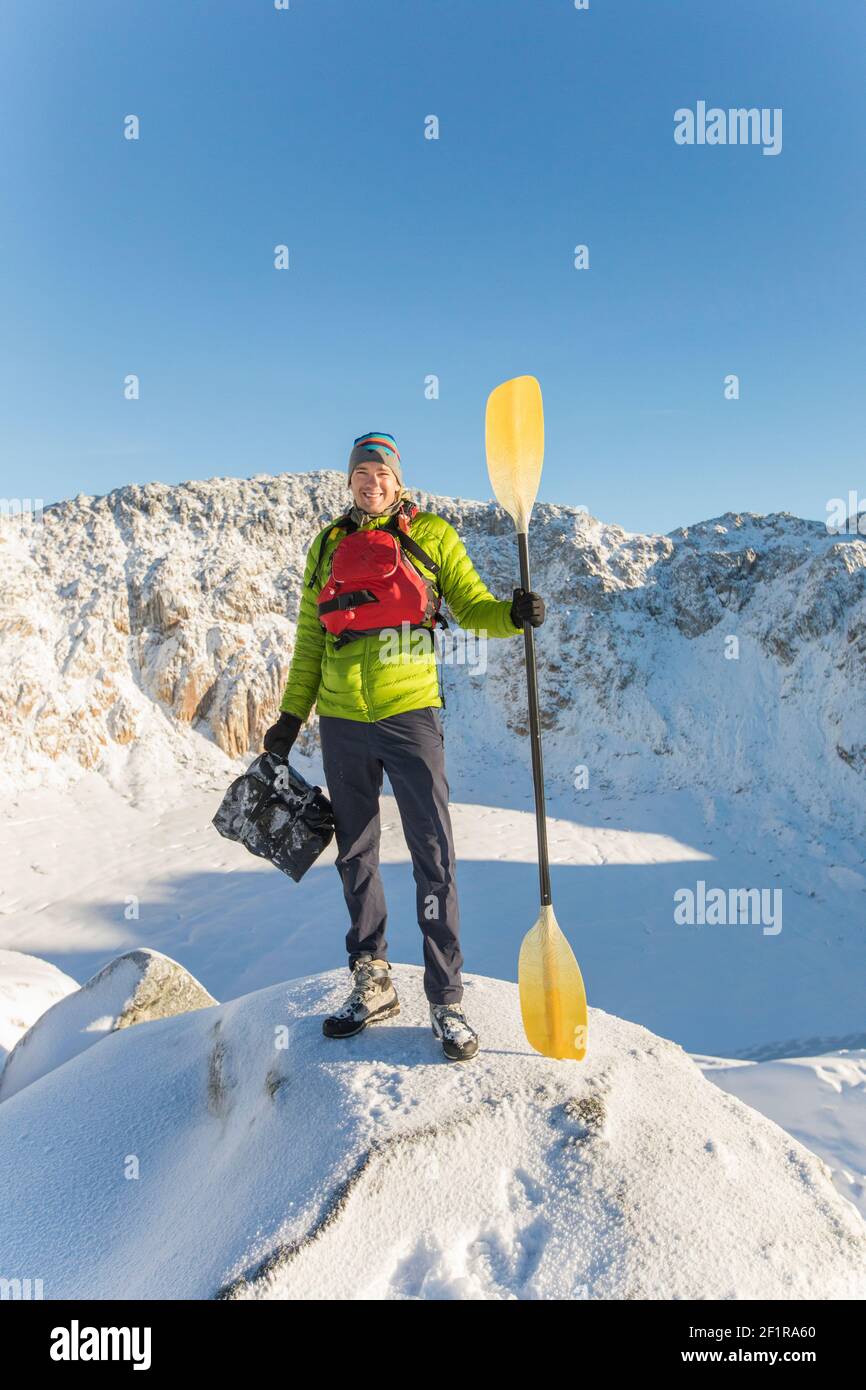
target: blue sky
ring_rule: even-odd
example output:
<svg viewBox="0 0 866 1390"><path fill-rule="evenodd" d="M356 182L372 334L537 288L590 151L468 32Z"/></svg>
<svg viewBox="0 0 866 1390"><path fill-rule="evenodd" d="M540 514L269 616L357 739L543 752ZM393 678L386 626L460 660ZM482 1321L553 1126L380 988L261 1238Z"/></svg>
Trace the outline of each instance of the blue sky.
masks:
<svg viewBox="0 0 866 1390"><path fill-rule="evenodd" d="M4 197L0 257L0 497L100 494L125 483L345 467L353 436L377 428L397 436L407 484L466 498L491 497L482 446L485 396L503 378L533 372L544 390L547 446L540 499L573 504L635 530L667 530L737 508L824 517L828 498L866 489L864 280L866 9L860 0L725 0L593 0L585 13L559 0L293 0L287 13L262 0L88 0L76 5L7 0L0 12L0 172ZM673 111L697 104L783 109L783 151L769 158L756 146L677 146ZM590 270L572 268L575 244L589 245ZM123 399L126 374L140 376L141 399ZM140 116L140 140L123 139L123 118ZM739 374L740 400L724 399L725 374ZM276 244L289 245L290 270L272 268ZM424 140L424 118L439 117L440 140ZM424 397L428 375L439 376L439 400Z"/></svg>

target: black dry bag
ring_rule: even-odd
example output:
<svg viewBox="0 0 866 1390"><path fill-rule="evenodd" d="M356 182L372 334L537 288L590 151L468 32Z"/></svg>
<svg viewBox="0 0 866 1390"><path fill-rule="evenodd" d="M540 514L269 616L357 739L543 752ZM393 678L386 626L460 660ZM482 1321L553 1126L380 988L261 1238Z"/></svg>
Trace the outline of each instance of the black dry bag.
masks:
<svg viewBox="0 0 866 1390"><path fill-rule="evenodd" d="M222 836L241 843L253 854L267 859L298 883L335 834L331 803L320 787L310 785L285 759L264 752L252 762L246 772L231 784L212 822Z"/></svg>

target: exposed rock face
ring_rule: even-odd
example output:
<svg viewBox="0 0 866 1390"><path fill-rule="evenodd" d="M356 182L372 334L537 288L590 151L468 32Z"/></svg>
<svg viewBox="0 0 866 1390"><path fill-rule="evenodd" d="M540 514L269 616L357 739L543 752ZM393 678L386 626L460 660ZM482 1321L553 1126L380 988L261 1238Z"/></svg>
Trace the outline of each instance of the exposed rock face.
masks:
<svg viewBox="0 0 866 1390"><path fill-rule="evenodd" d="M817 816L861 821L866 804L866 537L831 534L823 524L784 515L731 514L663 536L632 535L570 507L540 504L532 512L532 583L547 599L549 618L537 635L546 772L567 783L576 764L587 764L595 787L626 791L685 785L734 794L748 787L771 787ZM166 745L172 757L190 760L203 744L232 758L261 751L261 736L275 716L290 665L304 561L312 536L349 501L342 471L122 487L102 498L80 497L45 509L43 523L7 523L0 531L0 705L1 777L17 787L49 780L61 785L88 767L106 773L136 749ZM505 734L519 757L529 760L522 641L490 641L483 678L453 655L442 663L452 749L473 723L499 760ZM444 498L416 490L415 499L457 526L480 573L497 597L509 597L519 573L511 518L495 504ZM314 715L300 737L299 749L311 748L317 737Z"/></svg>
<svg viewBox="0 0 866 1390"><path fill-rule="evenodd" d="M67 994L43 1013L12 1048L0 1079L0 1102L6 1099L118 1029L211 1006L218 1003L196 979L175 960L149 948L138 948L114 958L77 991Z"/></svg>

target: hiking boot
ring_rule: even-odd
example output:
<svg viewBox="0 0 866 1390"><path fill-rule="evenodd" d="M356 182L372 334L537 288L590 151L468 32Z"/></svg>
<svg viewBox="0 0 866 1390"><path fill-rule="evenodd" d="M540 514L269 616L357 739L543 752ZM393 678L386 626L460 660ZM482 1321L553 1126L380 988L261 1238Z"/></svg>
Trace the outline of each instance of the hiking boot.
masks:
<svg viewBox="0 0 866 1390"><path fill-rule="evenodd" d="M391 979L389 962L364 954L357 959L352 968L353 988L345 1003L333 1014L324 1018L322 1028L325 1036L343 1038L353 1036L362 1031L368 1024L382 1021L399 1013L400 1005Z"/></svg>
<svg viewBox="0 0 866 1390"><path fill-rule="evenodd" d="M456 1003L452 1004L430 1005L430 1017L434 1035L441 1040L444 1054L450 1060L468 1060L476 1055L479 1045L478 1035L467 1022L462 1006Z"/></svg>

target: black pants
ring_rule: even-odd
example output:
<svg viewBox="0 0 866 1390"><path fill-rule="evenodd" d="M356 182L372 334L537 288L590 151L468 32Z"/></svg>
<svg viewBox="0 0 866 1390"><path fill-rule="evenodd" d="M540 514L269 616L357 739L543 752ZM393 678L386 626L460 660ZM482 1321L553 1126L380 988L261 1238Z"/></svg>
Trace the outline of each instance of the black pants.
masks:
<svg viewBox="0 0 866 1390"><path fill-rule="evenodd" d="M370 723L331 716L320 716L320 734L327 789L334 811L338 869L351 921L346 941L350 967L360 954L368 953L387 960L386 924L387 910L379 868L380 820L379 798L385 770L391 783L413 864L419 925L423 934L425 995L434 1004L459 1002L463 995L454 848L449 809L449 787L445 773L444 736L437 706L426 706Z"/></svg>

